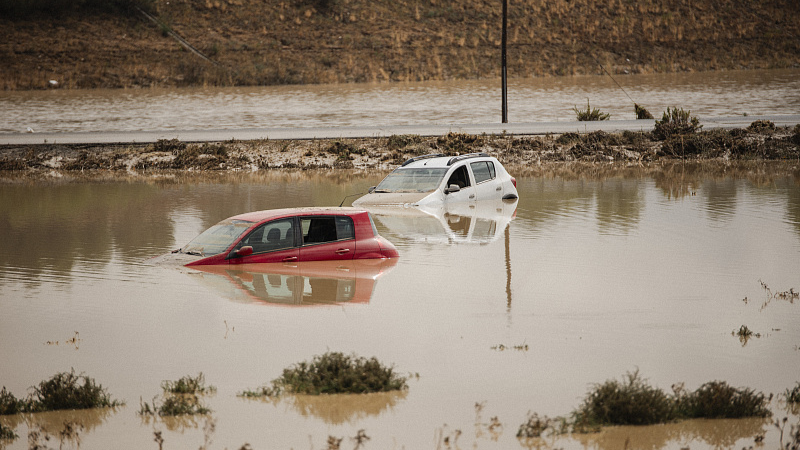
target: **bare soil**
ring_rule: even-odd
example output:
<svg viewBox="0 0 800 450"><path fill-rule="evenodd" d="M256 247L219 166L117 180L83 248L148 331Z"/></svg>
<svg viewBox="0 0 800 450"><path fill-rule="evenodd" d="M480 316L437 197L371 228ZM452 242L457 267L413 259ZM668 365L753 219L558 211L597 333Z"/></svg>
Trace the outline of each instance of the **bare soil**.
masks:
<svg viewBox="0 0 800 450"><path fill-rule="evenodd" d="M158 20L156 24L134 9L124 13L87 9L70 9L21 16L0 13L0 82L3 90L58 88L110 88L365 82L495 78L500 77L501 3L470 0L455 3L438 0L411 1L337 0L154 0L149 9ZM614 74L800 67L800 3L795 0L697 0L611 0L603 3L592 0L522 0L509 3L508 38L508 71L510 78L582 74ZM175 32L209 61L188 50L170 34Z"/></svg>

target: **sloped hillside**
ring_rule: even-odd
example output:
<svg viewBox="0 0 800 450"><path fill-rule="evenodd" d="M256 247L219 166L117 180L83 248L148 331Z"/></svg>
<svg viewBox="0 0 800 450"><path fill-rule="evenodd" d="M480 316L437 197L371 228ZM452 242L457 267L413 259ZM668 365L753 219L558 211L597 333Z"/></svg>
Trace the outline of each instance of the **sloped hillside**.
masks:
<svg viewBox="0 0 800 450"><path fill-rule="evenodd" d="M35 14L22 17L0 16L0 78L3 90L47 88L54 79L60 88L129 87L203 85L251 85L457 79L500 77L501 1L463 0L458 2L437 0L154 0L150 9L158 25L133 8L124 12L73 9L53 14ZM602 73L601 63L611 73L631 73L800 67L800 3L796 0L570 0L509 0L508 57L509 77L520 77ZM183 47L170 33L181 36L210 62Z"/></svg>

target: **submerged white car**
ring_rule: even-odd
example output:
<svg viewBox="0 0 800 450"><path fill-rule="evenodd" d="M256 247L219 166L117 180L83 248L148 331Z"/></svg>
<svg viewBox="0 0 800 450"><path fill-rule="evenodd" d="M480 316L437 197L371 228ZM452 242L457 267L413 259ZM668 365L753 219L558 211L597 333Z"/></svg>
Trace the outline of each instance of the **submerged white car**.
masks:
<svg viewBox="0 0 800 450"><path fill-rule="evenodd" d="M515 178L510 176L498 160L485 153L473 153L449 157L442 154L435 154L413 157L392 172L365 195L353 202L353 206L363 207L368 206L400 205L409 206L434 206L458 202L475 202L481 200L505 200L518 198Z"/></svg>

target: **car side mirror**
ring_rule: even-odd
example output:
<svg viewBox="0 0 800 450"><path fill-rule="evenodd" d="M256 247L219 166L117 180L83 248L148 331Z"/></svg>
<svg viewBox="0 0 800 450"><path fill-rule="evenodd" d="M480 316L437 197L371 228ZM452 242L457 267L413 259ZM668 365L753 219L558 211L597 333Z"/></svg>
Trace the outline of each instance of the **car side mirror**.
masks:
<svg viewBox="0 0 800 450"><path fill-rule="evenodd" d="M368 192L369 194L373 193L376 189L376 186L372 186L368 188Z"/></svg>
<svg viewBox="0 0 800 450"><path fill-rule="evenodd" d="M450 184L449 187L444 190L444 193L447 194L451 193L458 192L461 190L460 186L456 184Z"/></svg>
<svg viewBox="0 0 800 450"><path fill-rule="evenodd" d="M234 252L234 256L237 257L244 257L253 254L253 247L251 246L244 246Z"/></svg>

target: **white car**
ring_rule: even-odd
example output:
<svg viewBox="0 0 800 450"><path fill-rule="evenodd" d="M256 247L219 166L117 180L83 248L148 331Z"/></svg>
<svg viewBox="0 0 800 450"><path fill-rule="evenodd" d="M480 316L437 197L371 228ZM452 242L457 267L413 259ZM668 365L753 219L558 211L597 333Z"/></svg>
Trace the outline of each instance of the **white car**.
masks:
<svg viewBox="0 0 800 450"><path fill-rule="evenodd" d="M365 195L353 202L353 206L359 207L393 205L433 207L458 202L474 202L484 200L505 200L518 198L515 178L510 176L498 160L485 153L472 153L463 155L449 157L442 154L434 154L415 157L408 160L388 175Z"/></svg>

